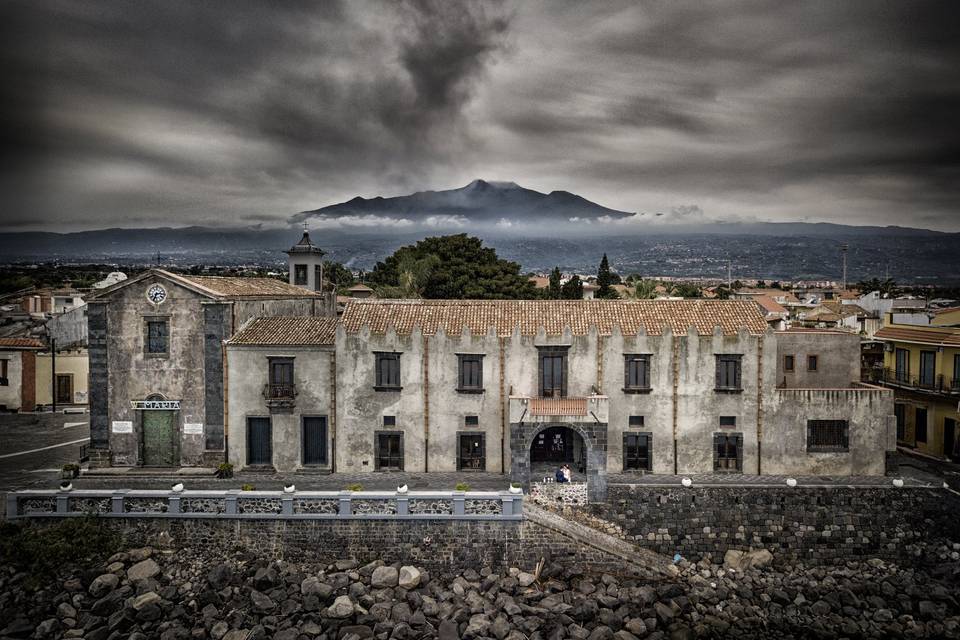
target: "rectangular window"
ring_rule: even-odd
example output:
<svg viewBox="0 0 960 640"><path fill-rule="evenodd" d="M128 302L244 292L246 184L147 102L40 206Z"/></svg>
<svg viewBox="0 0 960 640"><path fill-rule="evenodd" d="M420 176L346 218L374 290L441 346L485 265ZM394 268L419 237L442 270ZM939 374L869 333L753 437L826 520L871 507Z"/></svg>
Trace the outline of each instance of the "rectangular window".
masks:
<svg viewBox="0 0 960 640"><path fill-rule="evenodd" d="M807 452L842 452L849 451L849 429L847 420L807 420Z"/></svg>
<svg viewBox="0 0 960 640"><path fill-rule="evenodd" d="M267 466L272 464L272 431L270 418L264 417L248 417L247 422L247 465Z"/></svg>
<svg viewBox="0 0 960 640"><path fill-rule="evenodd" d="M315 287L314 287L316 291L322 291L323 284L322 280L323 270L321 265L315 265Z"/></svg>
<svg viewBox="0 0 960 640"><path fill-rule="evenodd" d="M715 433L713 437L714 439L714 470L720 472L735 472L737 473L742 471L742 433Z"/></svg>
<svg viewBox="0 0 960 640"><path fill-rule="evenodd" d="M623 433L623 466L624 470L652 471L652 435L649 433Z"/></svg>
<svg viewBox="0 0 960 640"><path fill-rule="evenodd" d="M716 357L716 390L722 392L738 392L742 391L741 375L741 365L742 355L738 354L718 354Z"/></svg>
<svg viewBox="0 0 960 640"><path fill-rule="evenodd" d="M736 416L720 416L719 421L719 426L722 428L736 428Z"/></svg>
<svg viewBox="0 0 960 640"><path fill-rule="evenodd" d="M377 432L375 435L375 470L380 471L403 471L403 434L400 432Z"/></svg>
<svg viewBox="0 0 960 640"><path fill-rule="evenodd" d="M307 265L303 264L296 264L294 267L294 285L305 286L308 284L308 276Z"/></svg>
<svg viewBox="0 0 960 640"><path fill-rule="evenodd" d="M926 443L927 441L927 408L916 408L915 413L915 441Z"/></svg>
<svg viewBox="0 0 960 640"><path fill-rule="evenodd" d="M628 423L630 427L643 427L645 423L645 418L641 415L631 415L628 419Z"/></svg>
<svg viewBox="0 0 960 640"><path fill-rule="evenodd" d="M164 319L148 319L146 322L146 350L148 354L156 355L169 353L168 331L168 321Z"/></svg>
<svg viewBox="0 0 960 640"><path fill-rule="evenodd" d="M268 358L268 377L269 381L267 391L267 395L268 399L287 399L295 397L294 376L294 360L291 358Z"/></svg>
<svg viewBox="0 0 960 640"><path fill-rule="evenodd" d="M375 352L376 364L376 371L375 390L400 390L400 353L392 352Z"/></svg>
<svg viewBox="0 0 960 640"><path fill-rule="evenodd" d="M485 471L485 438L484 434L458 434L458 447L457 470Z"/></svg>
<svg viewBox="0 0 960 640"><path fill-rule="evenodd" d="M920 351L920 378L919 382L920 386L929 387L933 387L935 379L935 362L936 352L932 351Z"/></svg>
<svg viewBox="0 0 960 640"><path fill-rule="evenodd" d="M898 441L904 441L906 436L905 413L906 406L902 404L895 404L896 430L896 437Z"/></svg>
<svg viewBox="0 0 960 640"><path fill-rule="evenodd" d="M383 426L387 427L388 426L396 426L396 415L384 415L383 418Z"/></svg>
<svg viewBox="0 0 960 640"><path fill-rule="evenodd" d="M478 416L474 415L465 416L465 426L470 427L475 427L479 426L479 420Z"/></svg>
<svg viewBox="0 0 960 640"><path fill-rule="evenodd" d="M895 352L895 373L897 382L904 383L908 381L909 373L909 350L905 349L897 348Z"/></svg>
<svg viewBox="0 0 960 640"><path fill-rule="evenodd" d="M807 371L817 371L818 365L818 355L808 355L807 362Z"/></svg>
<svg viewBox="0 0 960 640"><path fill-rule="evenodd" d="M794 355L784 355L784 371L790 372L794 371Z"/></svg>
<svg viewBox="0 0 960 640"><path fill-rule="evenodd" d="M539 388L541 397L565 397L567 392L566 376L567 360L567 350L563 348L551 347L549 348L541 348L539 354Z"/></svg>
<svg viewBox="0 0 960 640"><path fill-rule="evenodd" d="M327 465L327 419L324 415L315 417L302 417L303 464L306 466L313 465Z"/></svg>
<svg viewBox="0 0 960 640"><path fill-rule="evenodd" d="M458 391L465 392L479 392L483 390L483 375L482 370L483 358L483 354L458 354Z"/></svg>
<svg viewBox="0 0 960 640"><path fill-rule="evenodd" d="M625 354L625 373L624 392L642 392L650 390L649 374L650 362L650 354Z"/></svg>
<svg viewBox="0 0 960 640"><path fill-rule="evenodd" d="M8 373L8 360L3 358L0 362L0 386L9 386Z"/></svg>

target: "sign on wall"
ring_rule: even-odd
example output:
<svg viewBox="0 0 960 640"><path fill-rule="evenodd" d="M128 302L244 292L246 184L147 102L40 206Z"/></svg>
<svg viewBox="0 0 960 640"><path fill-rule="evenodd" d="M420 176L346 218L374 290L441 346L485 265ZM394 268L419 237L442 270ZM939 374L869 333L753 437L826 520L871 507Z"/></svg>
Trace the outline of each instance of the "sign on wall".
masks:
<svg viewBox="0 0 960 640"><path fill-rule="evenodd" d="M135 410L180 410L180 400L137 400L132 402L132 408Z"/></svg>
<svg viewBox="0 0 960 640"><path fill-rule="evenodd" d="M133 433L133 425L132 421L112 421L112 433Z"/></svg>
<svg viewBox="0 0 960 640"><path fill-rule="evenodd" d="M183 428L183 434L188 435L203 435L203 423L184 423Z"/></svg>

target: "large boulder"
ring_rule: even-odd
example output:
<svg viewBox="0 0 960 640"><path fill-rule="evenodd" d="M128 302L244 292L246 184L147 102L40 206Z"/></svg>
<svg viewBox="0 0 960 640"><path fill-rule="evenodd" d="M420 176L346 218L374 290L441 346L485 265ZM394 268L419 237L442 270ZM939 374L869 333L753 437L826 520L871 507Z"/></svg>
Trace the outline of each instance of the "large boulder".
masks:
<svg viewBox="0 0 960 640"><path fill-rule="evenodd" d="M371 576L371 586L375 588L388 588L397 587L399 580L399 572L395 567L389 566L382 566L375 568Z"/></svg>
<svg viewBox="0 0 960 640"><path fill-rule="evenodd" d="M405 589L414 589L419 586L421 579L421 573L415 566L402 566L399 572L398 582L399 586Z"/></svg>
<svg viewBox="0 0 960 640"><path fill-rule="evenodd" d="M349 596L343 595L337 597L332 605L324 612L327 617L338 619L344 619L350 617L354 611L354 605Z"/></svg>
<svg viewBox="0 0 960 640"><path fill-rule="evenodd" d="M90 585L88 591L93 598L100 598L112 591L119 585L119 577L115 574L109 573L100 575L93 580Z"/></svg>
<svg viewBox="0 0 960 640"><path fill-rule="evenodd" d="M132 582L152 578L160 573L160 567L153 559L147 558L130 567L127 571L127 578Z"/></svg>

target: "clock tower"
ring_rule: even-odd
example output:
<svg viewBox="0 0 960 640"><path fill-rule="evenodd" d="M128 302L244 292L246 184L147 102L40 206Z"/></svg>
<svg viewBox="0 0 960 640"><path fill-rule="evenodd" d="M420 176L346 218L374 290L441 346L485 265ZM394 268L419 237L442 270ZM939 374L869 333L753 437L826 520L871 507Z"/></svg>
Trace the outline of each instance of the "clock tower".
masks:
<svg viewBox="0 0 960 640"><path fill-rule="evenodd" d="M305 222L303 236L299 242L286 251L288 255L289 283L312 291L323 292L324 275L323 270L323 260L324 252L311 241Z"/></svg>

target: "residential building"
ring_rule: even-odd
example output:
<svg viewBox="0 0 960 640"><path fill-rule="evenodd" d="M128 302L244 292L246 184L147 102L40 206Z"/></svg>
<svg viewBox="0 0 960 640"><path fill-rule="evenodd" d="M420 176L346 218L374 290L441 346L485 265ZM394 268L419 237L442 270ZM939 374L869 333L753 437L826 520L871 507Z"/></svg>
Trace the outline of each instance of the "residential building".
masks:
<svg viewBox="0 0 960 640"><path fill-rule="evenodd" d="M0 411L34 411L36 407L36 354L44 346L43 342L35 338L23 337L0 337Z"/></svg>
<svg viewBox="0 0 960 640"><path fill-rule="evenodd" d="M36 358L36 404L41 407L48 408L53 406L55 399L58 410L69 409L85 409L88 399L89 356L86 346L76 346L72 348L58 349L54 358L48 347L38 352ZM56 371L55 375L52 370L55 365Z"/></svg>
<svg viewBox="0 0 960 640"><path fill-rule="evenodd" d="M960 460L960 434L957 429L960 422L960 327L939 327L896 324L888 324L875 333L875 338L885 343L884 366L879 380L883 385L895 389L895 412L897 424L897 443L927 454Z"/></svg>
<svg viewBox="0 0 960 640"><path fill-rule="evenodd" d="M789 311L774 299L766 295L753 296L753 300L756 302L768 325L775 330L782 330L786 328L789 317Z"/></svg>

